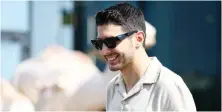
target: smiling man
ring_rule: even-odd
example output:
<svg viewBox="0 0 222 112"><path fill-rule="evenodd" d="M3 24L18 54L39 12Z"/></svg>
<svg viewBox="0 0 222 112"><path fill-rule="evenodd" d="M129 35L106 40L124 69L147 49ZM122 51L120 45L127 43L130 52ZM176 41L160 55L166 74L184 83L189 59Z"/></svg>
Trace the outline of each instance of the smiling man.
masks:
<svg viewBox="0 0 222 112"><path fill-rule="evenodd" d="M195 104L192 95L182 79L182 78L162 65L156 57L149 57L146 52L144 46L145 34L146 30L144 16L141 10L137 9L132 5L128 3L120 3L122 4L117 4L101 11L97 12L96 17L96 22L98 33L98 37L91 41L95 48L99 50L100 54L107 60L109 67L110 71L116 71L120 70L121 73L115 77L109 82L107 90L107 101L106 110L109 111L182 111L186 110L192 111L196 111Z"/></svg>

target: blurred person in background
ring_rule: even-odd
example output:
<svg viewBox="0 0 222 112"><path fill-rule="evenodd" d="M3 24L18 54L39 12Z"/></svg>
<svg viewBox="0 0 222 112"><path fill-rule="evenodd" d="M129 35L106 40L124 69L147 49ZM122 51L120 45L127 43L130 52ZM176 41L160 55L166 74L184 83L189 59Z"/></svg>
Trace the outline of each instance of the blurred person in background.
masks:
<svg viewBox="0 0 222 112"><path fill-rule="evenodd" d="M40 111L90 111L105 110L106 90L106 86L110 80L115 76L113 75L101 75L101 73L87 54L83 53L80 51L74 51L66 49L61 46L55 45L51 45L43 50L38 57L31 58L23 62L17 67L15 75L12 81L16 88L30 98L35 106L35 110Z"/></svg>
<svg viewBox="0 0 222 112"><path fill-rule="evenodd" d="M155 111L196 111L195 104L192 95L187 87L181 77L168 69L161 64L156 57L149 57L145 50L145 41L146 33L145 20L142 11L127 3L122 3L110 7L101 11L97 12L96 17L96 23L98 32L98 36L96 39L92 40L92 44L98 49L101 55L107 60L109 67L110 71L116 71L120 70L120 74L116 76L109 82L107 90L107 96L106 111L142 111L146 110Z"/></svg>
<svg viewBox="0 0 222 112"><path fill-rule="evenodd" d="M50 76L55 78L55 80L48 84L48 80L51 80L50 77L46 78L42 83L44 83L39 95L39 99L36 105L36 109L39 111L74 111L99 110L104 107L105 103L103 103L105 99L105 88L104 84L105 79L102 77L100 72L89 57L85 54L80 51L74 51L64 48L60 46L50 46L41 53L40 58L44 60L44 64L49 68L49 73L55 76Z"/></svg>
<svg viewBox="0 0 222 112"><path fill-rule="evenodd" d="M35 110L34 106L30 100L23 94L17 91L10 83L10 82L4 79L0 78L0 90L1 94L0 105L0 111L18 112L34 112Z"/></svg>
<svg viewBox="0 0 222 112"><path fill-rule="evenodd" d="M11 80L12 85L20 92L29 98L34 105L37 103L40 90L40 88L42 84L41 80L43 80L48 74L49 76L49 72L42 59L35 57L37 58L30 58L21 62L16 68L15 72ZM48 80L49 81L53 80L52 79L52 78Z"/></svg>

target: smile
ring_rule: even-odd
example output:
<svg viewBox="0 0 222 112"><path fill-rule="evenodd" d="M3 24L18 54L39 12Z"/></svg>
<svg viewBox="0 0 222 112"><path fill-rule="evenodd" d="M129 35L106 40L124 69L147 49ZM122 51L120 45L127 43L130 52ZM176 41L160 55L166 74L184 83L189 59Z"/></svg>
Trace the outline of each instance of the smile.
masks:
<svg viewBox="0 0 222 112"><path fill-rule="evenodd" d="M105 56L108 62L109 61L110 62L111 60L111 62L115 60L116 58L117 60L118 54L112 54L114 55Z"/></svg>

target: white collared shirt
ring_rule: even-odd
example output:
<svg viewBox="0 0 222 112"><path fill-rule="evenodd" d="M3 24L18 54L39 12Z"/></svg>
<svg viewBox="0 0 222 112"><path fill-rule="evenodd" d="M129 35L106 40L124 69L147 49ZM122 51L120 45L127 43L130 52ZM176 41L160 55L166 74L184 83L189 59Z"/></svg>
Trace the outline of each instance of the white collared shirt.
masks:
<svg viewBox="0 0 222 112"><path fill-rule="evenodd" d="M151 65L149 67L142 78L140 79L128 93L126 93L122 75L120 74L114 77L109 83L107 89L107 98L106 111L196 111L196 107L191 93L181 77L168 69L161 64L156 57L152 57Z"/></svg>

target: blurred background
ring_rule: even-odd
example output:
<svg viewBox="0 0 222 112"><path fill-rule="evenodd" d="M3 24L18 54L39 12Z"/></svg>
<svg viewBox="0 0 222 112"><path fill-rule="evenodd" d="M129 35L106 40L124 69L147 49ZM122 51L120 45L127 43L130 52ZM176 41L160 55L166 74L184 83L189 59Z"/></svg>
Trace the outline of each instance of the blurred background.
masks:
<svg viewBox="0 0 222 112"><path fill-rule="evenodd" d="M157 57L160 61L164 65L181 76L192 92L198 111L215 110L221 110L221 1L198 1L194 2L188 1L173 1L167 2L163 1L159 2L155 1L131 1L131 3L137 7L141 8L144 13L146 20L155 27L157 31L156 38L156 45L147 50L148 55ZM50 45L56 44L72 50L79 50L86 53L93 49L90 40L96 38L96 27L94 17L96 12L119 2L120 1L72 1L68 0L64 1L5 1L1 1L1 77L7 80L11 80L18 64L29 58L38 56L40 52ZM94 57L94 62L99 69L99 70L104 71L106 63Z"/></svg>

